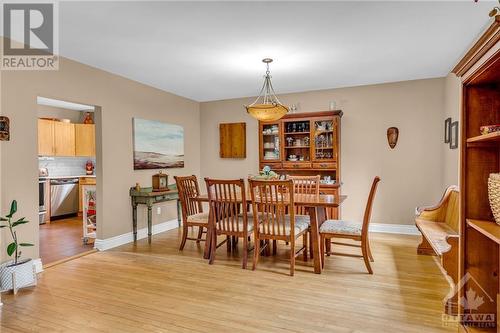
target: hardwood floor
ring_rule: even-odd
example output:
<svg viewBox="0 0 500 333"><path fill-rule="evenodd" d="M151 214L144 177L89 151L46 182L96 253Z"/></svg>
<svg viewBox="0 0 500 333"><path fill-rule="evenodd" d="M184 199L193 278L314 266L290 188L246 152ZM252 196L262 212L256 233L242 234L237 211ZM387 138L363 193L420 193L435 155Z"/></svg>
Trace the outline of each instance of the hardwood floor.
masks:
<svg viewBox="0 0 500 333"><path fill-rule="evenodd" d="M73 217L71 218L56 220L47 224L40 225L39 235L40 241L40 256L44 265L52 263L89 251L93 249L93 239L85 246L82 241L83 230L81 217Z"/></svg>
<svg viewBox="0 0 500 333"><path fill-rule="evenodd" d="M0 332L238 332L456 332L456 328L443 328L441 320L442 300L448 291L448 286L432 257L416 255L419 237L384 234L372 234L374 276L367 274L362 259L334 256L328 257L323 275L313 274L312 260L307 263L297 260L295 277L288 276L287 246L280 244L277 257L262 257L256 271L241 270L241 243L238 254L228 255L225 245L218 249L216 262L210 266L202 258L203 244L187 243L183 253L177 250L180 232L173 230L153 237L151 246L144 240L108 251L95 253L47 269L41 274L37 288L20 290L17 296L5 293L1 310Z"/></svg>

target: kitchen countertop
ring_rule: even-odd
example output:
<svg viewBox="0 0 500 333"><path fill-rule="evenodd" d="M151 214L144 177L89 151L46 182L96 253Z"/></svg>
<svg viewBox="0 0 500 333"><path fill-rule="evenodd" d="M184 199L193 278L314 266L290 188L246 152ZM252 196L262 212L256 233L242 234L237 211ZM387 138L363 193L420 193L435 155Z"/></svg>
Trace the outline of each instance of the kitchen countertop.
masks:
<svg viewBox="0 0 500 333"><path fill-rule="evenodd" d="M94 178L97 176L95 175L73 175L71 176L53 176L39 177L39 179L57 179L74 178Z"/></svg>

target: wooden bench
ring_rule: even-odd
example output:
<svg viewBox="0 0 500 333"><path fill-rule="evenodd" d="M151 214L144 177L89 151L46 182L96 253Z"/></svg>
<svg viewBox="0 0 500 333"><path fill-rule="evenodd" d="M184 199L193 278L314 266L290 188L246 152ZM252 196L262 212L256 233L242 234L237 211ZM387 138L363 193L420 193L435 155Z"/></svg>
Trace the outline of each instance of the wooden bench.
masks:
<svg viewBox="0 0 500 333"><path fill-rule="evenodd" d="M417 253L423 255L433 255L438 257L441 269L453 289L458 283L459 257L459 196L458 187L454 186L450 186L446 190L441 200L436 206L430 207L420 207L416 209L416 217L415 222L416 226L422 234L422 241L417 249ZM456 299L447 299L447 309L449 304L456 304ZM455 305L452 312L457 310Z"/></svg>

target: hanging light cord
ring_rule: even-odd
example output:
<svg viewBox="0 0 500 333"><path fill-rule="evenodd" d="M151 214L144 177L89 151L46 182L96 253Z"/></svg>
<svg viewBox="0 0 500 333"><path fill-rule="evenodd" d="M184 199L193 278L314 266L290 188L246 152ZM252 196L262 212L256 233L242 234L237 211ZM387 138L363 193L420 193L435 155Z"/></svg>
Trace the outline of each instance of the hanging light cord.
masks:
<svg viewBox="0 0 500 333"><path fill-rule="evenodd" d="M266 73L264 77L265 79L262 87L257 98L250 106L256 105L258 101L262 96L263 100L263 104L270 104L274 105L281 104L281 103L277 97L272 85L271 80L270 71L268 62L266 62Z"/></svg>

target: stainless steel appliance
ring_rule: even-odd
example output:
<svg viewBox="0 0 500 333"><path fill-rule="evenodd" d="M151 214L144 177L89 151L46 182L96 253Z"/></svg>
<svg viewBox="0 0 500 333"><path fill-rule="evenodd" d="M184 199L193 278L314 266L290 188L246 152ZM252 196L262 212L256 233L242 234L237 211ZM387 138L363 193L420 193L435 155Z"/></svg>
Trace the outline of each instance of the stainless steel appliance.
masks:
<svg viewBox="0 0 500 333"><path fill-rule="evenodd" d="M50 214L51 218L53 217L79 213L78 212L79 207L78 198L78 185L79 181L78 178L59 178L57 179L51 179L50 184L51 185L50 190L51 195L50 210Z"/></svg>
<svg viewBox="0 0 500 333"><path fill-rule="evenodd" d="M44 224L45 222L45 218L47 211L49 200L48 193L49 193L48 188L49 183L48 179L44 178L39 178L39 224Z"/></svg>

